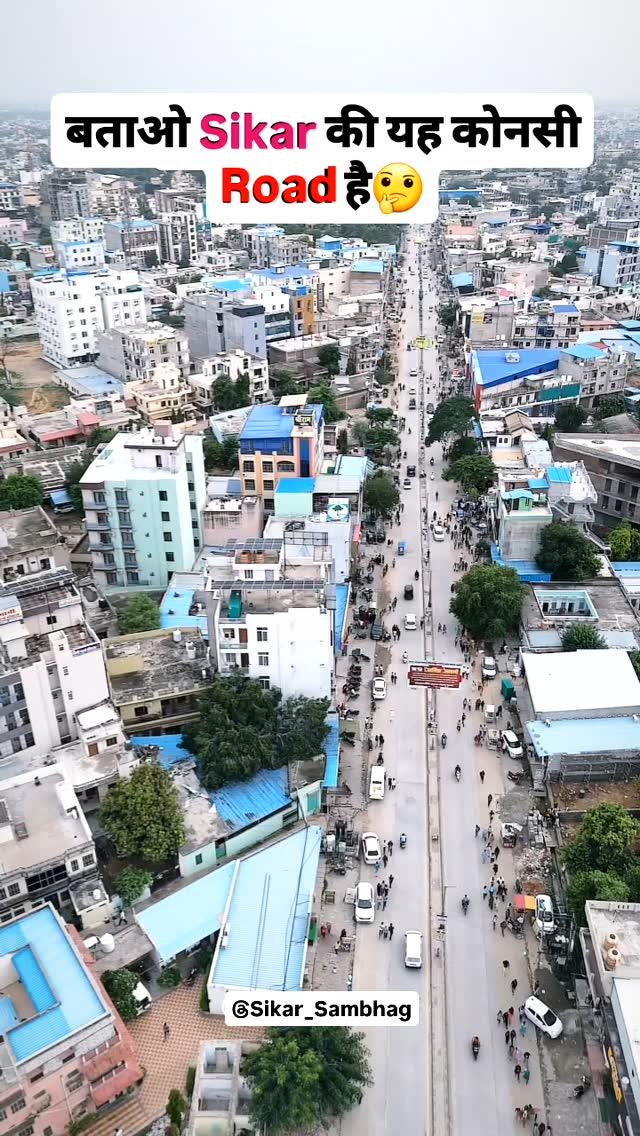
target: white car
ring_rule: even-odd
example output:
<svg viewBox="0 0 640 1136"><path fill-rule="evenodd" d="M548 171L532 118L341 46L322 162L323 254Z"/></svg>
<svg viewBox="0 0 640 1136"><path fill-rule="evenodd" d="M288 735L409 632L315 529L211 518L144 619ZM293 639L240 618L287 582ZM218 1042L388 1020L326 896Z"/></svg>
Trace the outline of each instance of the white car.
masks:
<svg viewBox="0 0 640 1136"><path fill-rule="evenodd" d="M407 931L405 934L405 966L413 968L422 968L422 933L418 931Z"/></svg>
<svg viewBox="0 0 640 1136"><path fill-rule="evenodd" d="M530 996L525 1002L524 1006L526 1015L532 1023L543 1032L552 1038L557 1038L562 1034L563 1030L562 1023L555 1013L544 1003L539 999L534 996Z"/></svg>
<svg viewBox="0 0 640 1136"><path fill-rule="evenodd" d="M523 757L523 749L519 739L513 731L508 730L502 732L502 736L505 748L510 758L519 759Z"/></svg>
<svg viewBox="0 0 640 1136"><path fill-rule="evenodd" d="M403 622L405 630L417 630L418 626L417 617L414 613L409 612L405 613Z"/></svg>
<svg viewBox="0 0 640 1136"><path fill-rule="evenodd" d="M442 526L434 525L432 534L434 541L441 542L445 540L445 531Z"/></svg>
<svg viewBox="0 0 640 1136"><path fill-rule="evenodd" d="M482 666L482 678L491 679L497 677L497 666L495 658L487 655L483 657Z"/></svg>
<svg viewBox="0 0 640 1136"><path fill-rule="evenodd" d="M543 894L536 896L535 907L534 927L537 932L545 935L550 934L555 930L555 925L552 900L549 895Z"/></svg>
<svg viewBox="0 0 640 1136"><path fill-rule="evenodd" d="M373 923L375 918L375 903L373 886L367 882L359 882L356 888L354 909L355 921L359 923Z"/></svg>
<svg viewBox="0 0 640 1136"><path fill-rule="evenodd" d="M363 860L367 864L374 864L382 859L382 852L379 838L377 834L373 832L364 832L361 838L361 847Z"/></svg>
<svg viewBox="0 0 640 1136"><path fill-rule="evenodd" d="M387 693L386 682L385 678L378 677L373 680L372 695L374 700L381 700L385 698Z"/></svg>

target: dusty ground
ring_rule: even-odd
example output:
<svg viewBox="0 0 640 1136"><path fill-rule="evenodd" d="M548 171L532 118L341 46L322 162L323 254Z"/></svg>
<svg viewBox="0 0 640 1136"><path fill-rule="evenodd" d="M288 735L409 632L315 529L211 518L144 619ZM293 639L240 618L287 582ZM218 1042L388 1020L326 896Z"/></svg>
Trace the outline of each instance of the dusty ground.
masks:
<svg viewBox="0 0 640 1136"><path fill-rule="evenodd" d="M39 357L41 348L39 341L15 341L6 360L7 367L13 378L12 386L18 398L33 413L42 413L60 408L68 404L70 400L68 392L53 382L54 368Z"/></svg>
<svg viewBox="0 0 640 1136"><path fill-rule="evenodd" d="M577 811L582 812L601 804L615 804L630 808L640 808L640 784L636 781L631 782L579 784L566 783L560 786L554 786L554 803L563 812Z"/></svg>

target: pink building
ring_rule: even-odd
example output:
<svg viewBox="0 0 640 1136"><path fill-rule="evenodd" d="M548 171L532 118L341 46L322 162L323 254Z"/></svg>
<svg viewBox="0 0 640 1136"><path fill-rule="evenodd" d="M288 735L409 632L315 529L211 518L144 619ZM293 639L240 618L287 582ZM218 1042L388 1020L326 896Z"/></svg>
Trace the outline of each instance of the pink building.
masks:
<svg viewBox="0 0 640 1136"><path fill-rule="evenodd" d="M116 1100L133 1092L144 1076L127 1029L98 981L90 973L91 959L76 931L65 925L49 903L0 927L0 1136L63 1136L71 1121L106 1108Z"/></svg>

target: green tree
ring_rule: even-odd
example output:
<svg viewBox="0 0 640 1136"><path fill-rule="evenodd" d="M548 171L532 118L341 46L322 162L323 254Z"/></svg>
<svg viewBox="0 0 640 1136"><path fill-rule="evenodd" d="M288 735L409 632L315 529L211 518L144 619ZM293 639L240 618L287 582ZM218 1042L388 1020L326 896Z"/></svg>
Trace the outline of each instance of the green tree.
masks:
<svg viewBox="0 0 640 1136"><path fill-rule="evenodd" d="M294 372L285 368L273 368L270 372L270 383L274 397L278 399L285 396L299 394L299 386Z"/></svg>
<svg viewBox="0 0 640 1136"><path fill-rule="evenodd" d="M156 251L152 249L144 250L144 257L145 267L148 269L152 269L159 266L159 259Z"/></svg>
<svg viewBox="0 0 640 1136"><path fill-rule="evenodd" d="M129 866L120 873L114 882L115 890L126 905L130 905L142 895L146 889L150 887L153 881L153 875L145 870L137 867Z"/></svg>
<svg viewBox="0 0 640 1136"><path fill-rule="evenodd" d="M3 241L0 241L0 260L6 260L13 261L14 257L13 255L13 251L10 245Z"/></svg>
<svg viewBox="0 0 640 1136"><path fill-rule="evenodd" d="M187 1109L187 1103L181 1091L175 1088L170 1091L166 1109L166 1113L170 1121L180 1131L182 1127Z"/></svg>
<svg viewBox="0 0 640 1136"><path fill-rule="evenodd" d="M387 407L370 406L366 412L366 419L371 427L381 426L390 422L394 415L393 410Z"/></svg>
<svg viewBox="0 0 640 1136"><path fill-rule="evenodd" d="M587 812L575 837L564 847L562 855L568 870L573 874L580 872L612 872L621 876L631 867L633 859L632 847L640 831L640 826L622 806L604 803Z"/></svg>
<svg viewBox="0 0 640 1136"><path fill-rule="evenodd" d="M203 454L205 466L207 473L213 469L234 471L238 466L239 439L229 435L221 444L212 434L205 434L203 441Z"/></svg>
<svg viewBox="0 0 640 1136"><path fill-rule="evenodd" d="M579 871L572 875L567 888L567 903L579 925L586 925L585 903L589 900L617 902L628 902L630 898L630 889L627 883L619 876L613 872L595 870L591 871Z"/></svg>
<svg viewBox="0 0 640 1136"><path fill-rule="evenodd" d="M272 1136L297 1130L328 1129L336 1119L360 1103L364 1090L371 1082L369 1055L363 1036L344 1027L313 1029L270 1029L260 1048L245 1059L245 1071L251 1091L251 1115L256 1128Z"/></svg>
<svg viewBox="0 0 640 1136"><path fill-rule="evenodd" d="M385 473L379 472L366 479L364 490L364 502L367 509L377 517L387 517L397 508L400 498L399 492L393 481Z"/></svg>
<svg viewBox="0 0 640 1136"><path fill-rule="evenodd" d="M555 425L557 429L563 432L577 432L586 420L586 414L583 408L577 404L566 403L558 407L555 414Z"/></svg>
<svg viewBox="0 0 640 1136"><path fill-rule="evenodd" d="M573 652L580 650L587 650L606 649L606 643L603 637L594 626L584 624L574 624L566 629L561 636L562 647L564 651Z"/></svg>
<svg viewBox="0 0 640 1136"><path fill-rule="evenodd" d="M478 454L479 455L463 457L452 463L444 476L446 480L452 480L460 484L465 491L474 489L481 493L486 492L494 482L496 470L491 456Z"/></svg>
<svg viewBox="0 0 640 1136"><path fill-rule="evenodd" d="M251 402L250 393L250 376L244 372L237 380L233 381L228 374L221 374L213 383L213 398L215 411L221 413L249 406Z"/></svg>
<svg viewBox="0 0 640 1136"><path fill-rule="evenodd" d="M451 435L464 436L476 415L471 399L464 397L454 397L445 400L438 405L431 419L425 444L430 445L436 441L441 441Z"/></svg>
<svg viewBox="0 0 640 1136"><path fill-rule="evenodd" d="M139 593L128 596L125 605L119 616L119 631L121 635L141 633L157 629L160 625L160 610L158 604L149 596L143 593Z"/></svg>
<svg viewBox="0 0 640 1136"><path fill-rule="evenodd" d="M640 679L640 651L636 650L633 650L628 652L631 663L638 678Z"/></svg>
<svg viewBox="0 0 640 1136"><path fill-rule="evenodd" d="M119 853L138 858L147 863L157 863L174 858L185 837L183 814L177 792L170 775L157 762L147 762L134 769L129 779L122 779L107 793L100 810L100 823L112 839Z"/></svg>
<svg viewBox="0 0 640 1136"><path fill-rule="evenodd" d="M576 527L563 522L553 521L542 530L539 549L536 559L537 566L544 571L549 572L554 580L579 581L594 578L598 574L600 567L600 560L593 546Z"/></svg>
<svg viewBox="0 0 640 1136"><path fill-rule="evenodd" d="M27 509L41 505L44 499L42 484L38 478L29 474L17 474L12 474L0 481L0 511Z"/></svg>
<svg viewBox="0 0 640 1136"><path fill-rule="evenodd" d="M470 436L463 436L456 439L449 449L447 455L449 463L452 465L462 458L474 456L478 453L478 445L475 439Z"/></svg>
<svg viewBox="0 0 640 1136"><path fill-rule="evenodd" d="M16 256L16 260L23 262L29 268L31 264L30 254L27 248L23 248L19 250Z"/></svg>
<svg viewBox="0 0 640 1136"><path fill-rule="evenodd" d="M611 559L614 561L627 561L634 558L632 552L635 533L628 525L621 525L610 531L608 536L611 552Z"/></svg>
<svg viewBox="0 0 640 1136"><path fill-rule="evenodd" d="M350 348L345 369L345 375L350 376L355 375L357 372L356 353L354 348Z"/></svg>
<svg viewBox="0 0 640 1136"><path fill-rule="evenodd" d="M106 427L97 427L90 434L87 444L88 449L93 452L98 445L107 444L116 436L117 431Z"/></svg>
<svg viewBox="0 0 640 1136"><path fill-rule="evenodd" d="M324 415L325 421L329 424L334 423L345 417L344 413L338 405L336 398L336 393L329 383L322 383L308 390L308 404L322 404L324 409Z"/></svg>
<svg viewBox="0 0 640 1136"><path fill-rule="evenodd" d="M326 344L319 348L317 355L318 361L321 367L328 372L330 378L340 373L340 348L338 343Z"/></svg>
<svg viewBox="0 0 640 1136"><path fill-rule="evenodd" d="M336 441L336 448L338 453L342 455L347 455L349 452L349 444L348 433L346 429L342 429L337 432Z"/></svg>
<svg viewBox="0 0 640 1136"><path fill-rule="evenodd" d="M460 308L456 302L451 301L440 305L438 309L438 317L440 321L445 328L452 328L456 325Z"/></svg>
<svg viewBox="0 0 640 1136"><path fill-rule="evenodd" d="M595 408L595 414L598 419L604 419L625 413L626 409L625 401L623 395L610 395L599 399Z"/></svg>
<svg viewBox="0 0 640 1136"><path fill-rule="evenodd" d="M126 968L112 971L106 971L102 977L104 987L124 1022L134 1021L137 1015L137 1004L133 996L133 992L139 981L138 976Z"/></svg>
<svg viewBox="0 0 640 1136"><path fill-rule="evenodd" d="M323 752L328 728L326 722L328 700L299 698L283 701L279 689L264 690L259 682L242 676L216 676L213 682L202 694L199 701L200 719L185 728L184 745L200 759L206 788L213 789L237 780L248 780L260 770L280 768L289 761L313 759Z"/></svg>
<svg viewBox="0 0 640 1136"><path fill-rule="evenodd" d="M632 865L625 874L624 880L629 889L629 901L635 903L640 902L640 860L636 856Z"/></svg>
<svg viewBox="0 0 640 1136"><path fill-rule="evenodd" d="M525 591L516 571L507 567L476 565L454 584L454 594L450 604L450 610L458 619L467 632L476 640L490 640L503 638L518 628Z"/></svg>

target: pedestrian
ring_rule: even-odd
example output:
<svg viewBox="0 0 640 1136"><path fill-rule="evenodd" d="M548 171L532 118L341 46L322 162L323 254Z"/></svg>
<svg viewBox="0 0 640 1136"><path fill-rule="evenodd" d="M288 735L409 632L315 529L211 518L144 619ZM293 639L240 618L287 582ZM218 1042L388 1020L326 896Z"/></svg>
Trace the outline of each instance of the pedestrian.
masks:
<svg viewBox="0 0 640 1136"><path fill-rule="evenodd" d="M385 742L384 736L381 733L379 736L379 742L380 746L384 746Z"/></svg>
<svg viewBox="0 0 640 1136"><path fill-rule="evenodd" d="M485 772L484 770L480 770L479 775L482 784L483 783L484 783L485 776Z"/></svg>
<svg viewBox="0 0 640 1136"><path fill-rule="evenodd" d="M384 852L383 855L383 864L386 869L388 862L388 858L386 852Z"/></svg>
<svg viewBox="0 0 640 1136"><path fill-rule="evenodd" d="M544 1122L540 1122L539 1124L538 1131L538 1136L544 1136L544 1133L548 1131L548 1127L547 1126Z"/></svg>
<svg viewBox="0 0 640 1136"><path fill-rule="evenodd" d="M482 850L481 856L481 860L484 865L487 861L488 856L489 852L488 848L485 846Z"/></svg>
<svg viewBox="0 0 640 1136"><path fill-rule="evenodd" d="M516 978L514 978L511 983L511 988L512 994L514 994L517 988L518 983Z"/></svg>
<svg viewBox="0 0 640 1136"><path fill-rule="evenodd" d="M166 1042L170 1034L170 1028L167 1022L164 1020L163 1027L163 1040Z"/></svg>
<svg viewBox="0 0 640 1136"><path fill-rule="evenodd" d="M509 1019L507 1010L502 1013L502 1021L505 1029L506 1029L509 1023Z"/></svg>
<svg viewBox="0 0 640 1136"><path fill-rule="evenodd" d="M514 1047L514 1061L519 1064L522 1064L522 1059L521 1054L519 1050L516 1045L516 1047Z"/></svg>
<svg viewBox="0 0 640 1136"><path fill-rule="evenodd" d="M525 1068L523 1072L523 1079L525 1084L528 1085L530 1078L531 1073L529 1068Z"/></svg>
<svg viewBox="0 0 640 1136"><path fill-rule="evenodd" d="M489 824L491 825L495 815L495 812L492 810L490 810L489 815Z"/></svg>
<svg viewBox="0 0 640 1136"><path fill-rule="evenodd" d="M512 1043L510 1042L508 1047L508 1051L509 1059L513 1060L514 1051L514 1047Z"/></svg>
<svg viewBox="0 0 640 1136"><path fill-rule="evenodd" d="M493 796L491 793L488 795L487 802L487 807L491 808L490 807L493 800Z"/></svg>
<svg viewBox="0 0 640 1136"><path fill-rule="evenodd" d="M515 1075L517 1082L518 1080L519 1083L522 1070L522 1069L520 1064L516 1064L514 1067L514 1077Z"/></svg>
<svg viewBox="0 0 640 1136"><path fill-rule="evenodd" d="M387 893L385 892L383 899L382 906L382 908L383 912L386 908L387 902Z"/></svg>
<svg viewBox="0 0 640 1136"><path fill-rule="evenodd" d="M508 972L510 967L510 962L506 959L502 961L503 971L505 977Z"/></svg>
<svg viewBox="0 0 640 1136"><path fill-rule="evenodd" d="M494 905L495 900L493 895L489 893L488 904L489 910L493 911Z"/></svg>
<svg viewBox="0 0 640 1136"><path fill-rule="evenodd" d="M375 871L376 875L379 873L381 865L380 859L377 859L375 863ZM386 866L386 854L383 854L385 862L385 868Z"/></svg>
<svg viewBox="0 0 640 1136"><path fill-rule="evenodd" d="M491 882L491 883L488 890L489 891L489 895L493 898L496 890L494 882Z"/></svg>
<svg viewBox="0 0 640 1136"><path fill-rule="evenodd" d="M376 890L378 898L381 896L382 892L382 886L380 881L378 881L376 886Z"/></svg>
<svg viewBox="0 0 640 1136"><path fill-rule="evenodd" d="M381 922L379 926L379 938L382 937L385 933L386 926L384 922Z"/></svg>
<svg viewBox="0 0 640 1136"><path fill-rule="evenodd" d="M394 790L396 789L396 783L397 785L396 778L392 776L391 781L391 789Z"/></svg>
<svg viewBox="0 0 640 1136"><path fill-rule="evenodd" d="M509 919L511 915L511 904L508 904L506 909L505 912L505 919Z"/></svg>
<svg viewBox="0 0 640 1136"><path fill-rule="evenodd" d="M533 1136L539 1136L539 1125L537 1121L534 1121L533 1128L532 1130Z"/></svg>
<svg viewBox="0 0 640 1136"><path fill-rule="evenodd" d="M494 863L493 866L493 870L494 876L497 875L498 870L498 866L497 863Z"/></svg>
<svg viewBox="0 0 640 1136"><path fill-rule="evenodd" d="M530 1056L531 1056L529 1051L525 1051L523 1054L523 1060L525 1068L529 1067Z"/></svg>
<svg viewBox="0 0 640 1136"><path fill-rule="evenodd" d="M387 882L383 882L383 890L385 898L388 896L389 890L389 886Z"/></svg>
<svg viewBox="0 0 640 1136"><path fill-rule="evenodd" d="M379 734L376 734L374 740L376 747L379 745Z"/></svg>
<svg viewBox="0 0 640 1136"><path fill-rule="evenodd" d="M513 1027L510 1032L510 1038L511 1042L515 1045L516 1035L516 1031Z"/></svg>
<svg viewBox="0 0 640 1136"><path fill-rule="evenodd" d="M386 941L388 939L388 935L389 929L387 925L384 925L384 927L383 936Z"/></svg>
<svg viewBox="0 0 640 1136"><path fill-rule="evenodd" d="M497 845L494 854L496 861L498 858L500 853L500 849Z"/></svg>
<svg viewBox="0 0 640 1136"><path fill-rule="evenodd" d="M495 933L498 918L497 913L494 913L492 921L492 928Z"/></svg>
<svg viewBox="0 0 640 1136"><path fill-rule="evenodd" d="M508 1029L505 1032L505 1045L508 1046L510 1045L510 1033Z"/></svg>
<svg viewBox="0 0 640 1136"><path fill-rule="evenodd" d="M527 1022L525 1017L522 1017L520 1023L520 1035L523 1039L527 1034Z"/></svg>
<svg viewBox="0 0 640 1136"><path fill-rule="evenodd" d="M499 1025L502 1023L502 1019L503 1013L500 1009L497 1013L497 1024Z"/></svg>
<svg viewBox="0 0 640 1136"><path fill-rule="evenodd" d="M479 825L477 823L475 826L475 837L477 838L481 830Z"/></svg>
<svg viewBox="0 0 640 1136"><path fill-rule="evenodd" d="M388 936L390 940L393 938L394 929L394 925L391 923L389 923L388 928Z"/></svg>
<svg viewBox="0 0 640 1136"><path fill-rule="evenodd" d="M504 918L500 923L500 925L502 937L504 937L505 931L507 926L507 922Z"/></svg>
<svg viewBox="0 0 640 1136"><path fill-rule="evenodd" d="M388 844L388 854L390 858L392 856L393 848L393 841L389 839Z"/></svg>
<svg viewBox="0 0 640 1136"><path fill-rule="evenodd" d="M391 775L388 775L387 780L387 786L390 791L391 789L391 782L392 780Z"/></svg>
<svg viewBox="0 0 640 1136"><path fill-rule="evenodd" d="M392 886L394 881L395 876L394 878L393 874L390 874L388 884L389 882L389 888L390 890Z"/></svg>
<svg viewBox="0 0 640 1136"><path fill-rule="evenodd" d="M488 893L489 890L487 885L486 884L483 886L482 893L482 897L484 901L487 897Z"/></svg>
<svg viewBox="0 0 640 1136"><path fill-rule="evenodd" d="M510 1024L513 1020L514 1014L514 1009L512 1005L508 1010L508 1017Z"/></svg>
<svg viewBox="0 0 640 1136"><path fill-rule="evenodd" d="M537 979L534 983L533 992L534 996L538 997L541 989L540 984L538 980Z"/></svg>

